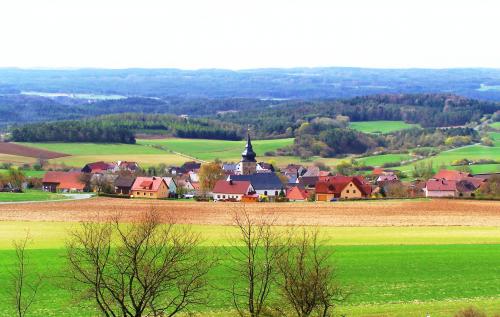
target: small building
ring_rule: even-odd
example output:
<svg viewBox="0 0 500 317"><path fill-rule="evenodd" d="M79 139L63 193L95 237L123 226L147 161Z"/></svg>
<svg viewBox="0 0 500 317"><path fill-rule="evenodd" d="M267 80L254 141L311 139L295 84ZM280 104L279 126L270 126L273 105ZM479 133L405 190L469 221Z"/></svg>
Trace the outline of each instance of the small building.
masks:
<svg viewBox="0 0 500 317"><path fill-rule="evenodd" d="M44 191L55 192L84 192L86 185L82 178L82 172L72 172L52 171L48 171L44 176L42 182L42 188Z"/></svg>
<svg viewBox="0 0 500 317"><path fill-rule="evenodd" d="M175 197L177 193L177 185L173 177L163 177L163 178L169 189L169 197Z"/></svg>
<svg viewBox="0 0 500 317"><path fill-rule="evenodd" d="M249 181L257 194L272 197L278 196L281 190L284 190L285 187L282 183L279 177L274 173L255 173L257 174L243 175L230 175L227 180L239 181Z"/></svg>
<svg viewBox="0 0 500 317"><path fill-rule="evenodd" d="M215 185L212 194L214 201L223 201L227 200L232 201L242 201L243 197L249 195L255 191L249 181L245 181L219 180Z"/></svg>
<svg viewBox="0 0 500 317"><path fill-rule="evenodd" d="M156 199L167 198L169 193L169 188L162 177L137 177L132 187L131 192L132 190L131 197L136 198L141 198Z"/></svg>
<svg viewBox="0 0 500 317"><path fill-rule="evenodd" d="M289 201L305 201L309 198L309 194L307 190L298 186L294 186L287 190L286 197L287 197Z"/></svg>
<svg viewBox="0 0 500 317"><path fill-rule="evenodd" d="M449 180L441 178L442 179L431 179L427 181L425 186L424 191L426 197L437 197L435 198L444 197L454 197L458 196L457 185L457 180Z"/></svg>
<svg viewBox="0 0 500 317"><path fill-rule="evenodd" d="M314 190L316 186L316 184L320 179L320 177L318 176L303 176L298 179L298 184L306 189L312 189Z"/></svg>
<svg viewBox="0 0 500 317"><path fill-rule="evenodd" d="M128 171L134 173L138 171L139 170L139 166L137 162L125 161L118 161L116 165L116 167L115 172L122 171Z"/></svg>
<svg viewBox="0 0 500 317"><path fill-rule="evenodd" d="M317 201L331 201L334 199L357 199L368 198L372 192L372 186L361 176L338 176L340 175L320 179L316 184L315 193Z"/></svg>
<svg viewBox="0 0 500 317"><path fill-rule="evenodd" d="M440 170L438 173L433 176L433 179L443 179L453 181L458 181L468 177L472 177L472 174L464 172L462 172L454 170Z"/></svg>
<svg viewBox="0 0 500 317"><path fill-rule="evenodd" d="M118 167L115 163L109 163L101 161L98 162L95 162L86 164L81 170L81 172L86 173L91 173L93 174L97 173L101 174L105 173L112 172Z"/></svg>
<svg viewBox="0 0 500 317"><path fill-rule="evenodd" d="M119 195L131 195L131 193L132 187L135 181L135 177L131 176L129 176L119 175L115 180L114 184L115 188L115 193Z"/></svg>

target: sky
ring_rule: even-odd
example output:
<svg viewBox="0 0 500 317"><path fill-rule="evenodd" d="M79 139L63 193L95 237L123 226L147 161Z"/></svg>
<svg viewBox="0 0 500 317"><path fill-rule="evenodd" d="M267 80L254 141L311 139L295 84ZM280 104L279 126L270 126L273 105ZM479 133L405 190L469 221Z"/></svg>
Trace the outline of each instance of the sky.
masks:
<svg viewBox="0 0 500 317"><path fill-rule="evenodd" d="M80 68L85 67L110 68L175 68L188 69L211 68L240 69L278 67L327 67L332 66L394 68L500 67L500 0L246 0L63 0L0 0L0 67Z"/></svg>

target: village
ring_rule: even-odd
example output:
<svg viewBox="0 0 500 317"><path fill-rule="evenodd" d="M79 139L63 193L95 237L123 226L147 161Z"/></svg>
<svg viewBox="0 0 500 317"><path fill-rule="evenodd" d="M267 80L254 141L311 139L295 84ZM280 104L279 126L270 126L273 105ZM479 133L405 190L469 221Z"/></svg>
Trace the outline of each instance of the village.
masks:
<svg viewBox="0 0 500 317"><path fill-rule="evenodd" d="M441 170L428 180L418 180L406 182L399 179L398 171L379 168L375 168L366 175L338 175L317 166L305 166L294 164L279 169L271 164L257 161L257 155L253 149L250 134L248 134L245 148L242 153L240 162L234 163L213 162L204 164L192 161L179 166L168 167L159 175L146 175L136 162L119 161L115 163L99 162L88 163L81 170L61 171L48 171L43 177L41 186L44 191L69 193L74 192L95 192L102 196L139 199L193 199L203 201L228 202L271 202L316 201L331 202L341 200L432 197L437 198L474 197L477 191L488 184L488 180L497 174L485 174L473 175L469 173L452 170Z"/></svg>

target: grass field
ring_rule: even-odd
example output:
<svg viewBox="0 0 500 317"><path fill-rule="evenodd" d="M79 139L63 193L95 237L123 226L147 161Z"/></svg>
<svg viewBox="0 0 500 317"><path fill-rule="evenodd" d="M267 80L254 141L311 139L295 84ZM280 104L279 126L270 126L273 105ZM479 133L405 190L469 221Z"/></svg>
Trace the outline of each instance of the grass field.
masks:
<svg viewBox="0 0 500 317"><path fill-rule="evenodd" d="M327 245L335 252L333 260L338 268L338 278L352 294L348 302L338 310L350 316L423 316L428 312L433 316L450 316L459 309L475 304L492 312L500 312L500 304L496 298L500 292L500 229L496 227L343 227L323 227L322 231ZM66 290L60 286L66 284L56 273L64 270L64 242L70 228L77 224L37 222L0 222L0 267L7 268L12 265L13 255L11 240L22 237L28 229L35 242L29 253L33 267L50 278L43 287L38 301L33 305L32 317L59 316L89 317L96 316L94 309L83 303L76 304ZM222 256L221 246L226 245L234 232L229 226L194 226L193 230L199 232L206 240L204 244L210 254ZM234 316L229 298L224 292L215 291L210 295L210 305L198 308L202 316ZM223 259L220 265L210 273L211 280L221 286L220 282L228 279L228 272ZM1 287L0 292L0 316L10 316L8 297L8 287ZM0 272L0 284L8 285L8 270L3 268Z"/></svg>
<svg viewBox="0 0 500 317"><path fill-rule="evenodd" d="M358 122L351 122L350 125L351 128L359 131L365 133L388 133L420 126L416 124L409 124L402 121L360 121Z"/></svg>
<svg viewBox="0 0 500 317"><path fill-rule="evenodd" d="M22 193L14 193L0 192L0 202L12 202L35 201L48 201L52 200L65 199L65 196L53 193L46 192L37 190L28 190Z"/></svg>
<svg viewBox="0 0 500 317"><path fill-rule="evenodd" d="M495 129L499 129L500 131L500 122L493 122L495 123L491 123L490 126Z"/></svg>
<svg viewBox="0 0 500 317"><path fill-rule="evenodd" d="M49 163L80 167L87 163L98 161L113 161L122 160L139 162L143 166L157 165L161 163L169 165L180 165L193 157L200 160L209 161L216 159L239 161L245 145L245 141L232 141L189 139L161 139L159 140L138 140L137 144L106 144L84 143L20 143L27 146L68 154L71 156L52 159ZM285 164L301 161L296 157L264 157L265 152L272 151L293 143L293 139L279 139L275 140L253 140L254 149L262 160L266 161L273 159L279 164ZM5 161L25 162L24 158L6 157ZM151 145L161 145L164 149L155 148ZM322 161L335 161L335 159L325 159ZM35 159L29 160L32 164Z"/></svg>
<svg viewBox="0 0 500 317"><path fill-rule="evenodd" d="M170 139L144 140L138 140L138 144L151 145L159 145L169 150L191 156L202 160L211 161L215 159L238 161L241 157L241 153L244 149L245 145L245 141L228 141L214 140L192 139L186 139L168 138ZM293 144L293 138L286 139L262 140L254 140L252 143L254 150L259 156L263 157L266 152L273 151L286 146Z"/></svg>
<svg viewBox="0 0 500 317"><path fill-rule="evenodd" d="M381 166L385 163L394 163L403 161L408 160L412 157L411 156L407 154L386 154L382 155L370 156L357 159L360 163L363 163L368 166Z"/></svg>
<svg viewBox="0 0 500 317"><path fill-rule="evenodd" d="M22 172L28 177L35 177L40 178L44 176L46 172L47 171L41 170L42 171L30 170L23 170ZM4 175L8 173L8 170L4 169L0 169L0 174L4 174Z"/></svg>

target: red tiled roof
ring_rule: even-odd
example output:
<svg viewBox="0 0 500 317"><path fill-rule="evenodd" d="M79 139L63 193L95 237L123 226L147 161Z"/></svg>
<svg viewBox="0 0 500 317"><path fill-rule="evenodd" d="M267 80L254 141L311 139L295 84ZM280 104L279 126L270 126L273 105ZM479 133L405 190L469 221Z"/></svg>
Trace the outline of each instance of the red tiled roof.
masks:
<svg viewBox="0 0 500 317"><path fill-rule="evenodd" d="M371 185L365 181L364 177L360 176L346 176L338 175L336 176L330 177L322 179L316 184L316 193L323 194L329 194L340 195L343 189L351 182L352 182L356 185L363 195L367 196L371 194L372 190Z"/></svg>
<svg viewBox="0 0 500 317"><path fill-rule="evenodd" d="M231 194L246 194L251 186L251 183L248 181L235 181L219 180L215 185L213 191L213 193Z"/></svg>
<svg viewBox="0 0 500 317"><path fill-rule="evenodd" d="M42 182L45 183L53 183L58 184L57 187L59 189L68 189L83 190L85 187L85 183L80 180L82 173L80 172L68 172L52 171L48 171L44 176Z"/></svg>
<svg viewBox="0 0 500 317"><path fill-rule="evenodd" d="M305 200L308 198L308 194L307 190L299 188L298 186L295 186L293 187L287 191L287 193L286 197L291 200Z"/></svg>
<svg viewBox="0 0 500 317"><path fill-rule="evenodd" d="M91 171L92 173L99 172L104 172L108 170L109 169L113 168L114 164L112 163L108 163L101 161L97 162L95 162L87 164L86 167L88 167Z"/></svg>
<svg viewBox="0 0 500 317"><path fill-rule="evenodd" d="M453 180L439 179L431 179L426 182L426 187L428 191L454 191L458 188L456 186L457 182L457 181Z"/></svg>
<svg viewBox="0 0 500 317"><path fill-rule="evenodd" d="M165 181L160 177L137 177L132 187L132 191L137 191L135 190L144 191L151 191L155 192L159 190L161 183Z"/></svg>
<svg viewBox="0 0 500 317"><path fill-rule="evenodd" d="M463 179L467 177L471 177L472 176L471 174L458 171L454 170L441 170L436 174L435 174L433 178L436 179L440 179L453 180L457 181Z"/></svg>

